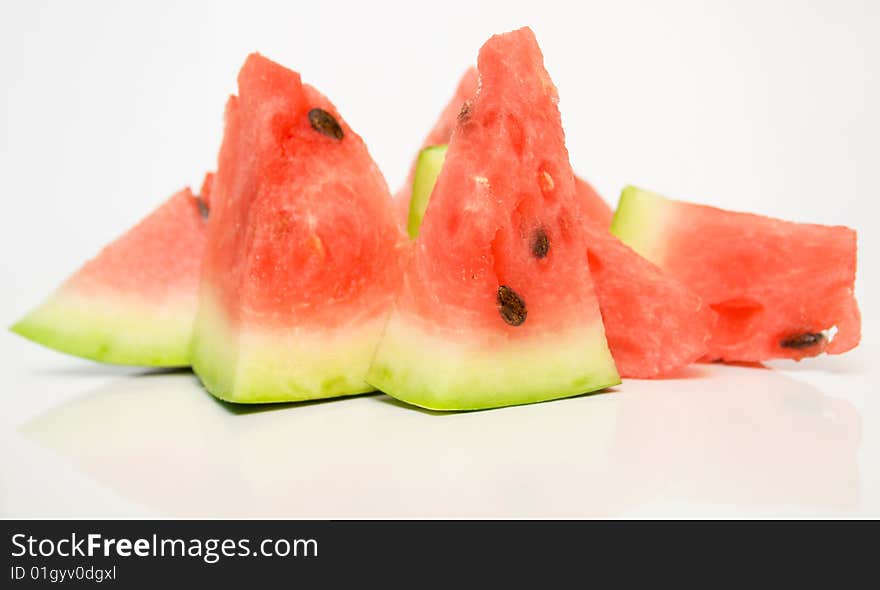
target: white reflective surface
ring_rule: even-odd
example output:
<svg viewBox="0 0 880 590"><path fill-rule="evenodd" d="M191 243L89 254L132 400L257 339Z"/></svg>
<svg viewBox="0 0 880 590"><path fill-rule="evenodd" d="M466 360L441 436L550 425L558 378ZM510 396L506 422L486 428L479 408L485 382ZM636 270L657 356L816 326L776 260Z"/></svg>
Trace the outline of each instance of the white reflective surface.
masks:
<svg viewBox="0 0 880 590"><path fill-rule="evenodd" d="M231 407L207 395L190 372L140 374L71 361L31 370L30 379L63 399L39 404L51 396L35 392L30 415L4 416L3 515L118 516L453 517L728 516L880 516L878 497L878 406L862 354L817 360L812 365L781 363L783 369L699 365L677 380L627 382L612 392L535 405L472 413L442 414L412 409L380 394L323 402L252 408ZM60 394L79 382L104 381L101 385L72 395ZM34 349L42 365L55 357Z"/></svg>

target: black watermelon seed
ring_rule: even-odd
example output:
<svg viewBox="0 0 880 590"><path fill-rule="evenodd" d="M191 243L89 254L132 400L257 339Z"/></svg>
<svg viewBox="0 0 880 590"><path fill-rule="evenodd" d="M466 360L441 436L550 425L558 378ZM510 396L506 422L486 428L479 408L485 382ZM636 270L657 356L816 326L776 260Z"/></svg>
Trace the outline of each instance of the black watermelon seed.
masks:
<svg viewBox="0 0 880 590"><path fill-rule="evenodd" d="M471 112L471 100L467 100L463 103L458 116L458 120L461 124L465 122L470 118Z"/></svg>
<svg viewBox="0 0 880 590"><path fill-rule="evenodd" d="M527 311L525 303L516 292L507 286L503 285L498 288L497 297L499 312L504 321L511 326L519 326L525 322L527 315Z"/></svg>
<svg viewBox="0 0 880 590"><path fill-rule="evenodd" d="M197 197L196 199L199 212L202 218L206 220L209 218L209 209L207 203L201 197Z"/></svg>
<svg viewBox="0 0 880 590"><path fill-rule="evenodd" d="M536 258L541 259L547 256L550 246L550 242L545 230L542 228L537 228L532 236L531 245L531 252Z"/></svg>
<svg viewBox="0 0 880 590"><path fill-rule="evenodd" d="M313 129L329 137L339 140L343 139L344 134L341 127L333 115L322 109L315 108L309 111L308 116L311 125Z"/></svg>
<svg viewBox="0 0 880 590"><path fill-rule="evenodd" d="M805 333L785 338L780 342L780 346L784 348L794 349L798 350L812 347L824 341L825 337L822 333Z"/></svg>

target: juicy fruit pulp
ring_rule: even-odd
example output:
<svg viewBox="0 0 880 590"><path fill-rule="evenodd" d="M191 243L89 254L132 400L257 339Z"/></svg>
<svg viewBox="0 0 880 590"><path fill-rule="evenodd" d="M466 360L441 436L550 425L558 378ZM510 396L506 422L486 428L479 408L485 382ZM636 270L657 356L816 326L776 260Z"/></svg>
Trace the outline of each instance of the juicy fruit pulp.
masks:
<svg viewBox="0 0 880 590"><path fill-rule="evenodd" d="M696 294L680 282L666 275L657 267L634 252L606 230L603 218L596 221L588 207L584 230L586 242L586 262L589 266L597 294L609 347L621 376L627 378L652 378L670 374L703 357L707 352L714 315ZM443 164L442 157L420 158L416 171L410 218L416 233L433 186L432 180L437 178ZM549 251L549 240L542 231L531 242L533 256L544 257Z"/></svg>
<svg viewBox="0 0 880 590"><path fill-rule="evenodd" d="M231 98L227 106L226 126L214 188L215 204L207 241L192 364L209 391L223 399L244 403L294 401L353 394L373 389L363 379L399 282L403 236L396 223L387 186L363 142L340 117L334 106L312 87L303 84L297 74L256 54L250 56L239 74L239 95Z"/></svg>
<svg viewBox="0 0 880 590"><path fill-rule="evenodd" d="M195 197L188 188L176 193L147 217L104 249L75 273L46 301L13 326L13 331L38 343L62 352L106 363L156 367L188 366L190 342L196 313L199 275L205 240L211 175L207 175L201 197Z"/></svg>
<svg viewBox="0 0 880 590"><path fill-rule="evenodd" d="M844 352L856 346L860 338L860 316L853 292L856 267L856 234L847 227L795 223L666 199L654 193L629 186L623 192L612 231L641 254L692 288L718 315L707 356L710 360L747 361L756 362L776 358L798 359L826 352L834 354Z"/></svg>
<svg viewBox="0 0 880 590"><path fill-rule="evenodd" d="M398 214L408 226L410 207L420 157L424 149L449 143L459 118L466 116L469 106L469 100L473 98L477 91L479 82L479 76L476 68L471 67L463 74L453 96L444 108L434 125L422 144L422 149L412 165L406 181L394 198L396 207L400 210ZM612 209L587 181L575 176L575 190L583 202L588 217L605 228L609 228L613 215ZM414 237L410 230L410 236Z"/></svg>
<svg viewBox="0 0 880 590"><path fill-rule="evenodd" d="M715 318L713 313L695 292L636 253L603 227L590 224L586 231L590 241L587 250L588 263L595 283L609 346L622 376L626 378L655 378L669 376L705 356Z"/></svg>
<svg viewBox="0 0 880 590"><path fill-rule="evenodd" d="M491 38L479 52L480 89L458 121L409 262L400 293L366 379L392 396L420 406L441 410L475 409L540 401L594 391L620 382L605 341L601 318L583 247L583 207L577 197L558 112L556 89L544 69L542 55L530 30L524 29Z"/></svg>

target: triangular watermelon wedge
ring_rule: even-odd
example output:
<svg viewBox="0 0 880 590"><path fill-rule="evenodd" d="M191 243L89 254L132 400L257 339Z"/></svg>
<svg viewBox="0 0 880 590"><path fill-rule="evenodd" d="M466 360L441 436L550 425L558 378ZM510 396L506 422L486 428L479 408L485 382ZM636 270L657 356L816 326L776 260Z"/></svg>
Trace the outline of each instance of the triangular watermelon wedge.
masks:
<svg viewBox="0 0 880 590"><path fill-rule="evenodd" d="M432 128L423 141L421 149L449 143L459 116L466 107L466 103L476 94L479 82L479 75L475 67L469 67L462 76L451 99L444 108ZM608 204L588 182L576 175L575 180L576 191L584 203L588 217L605 228L609 227L614 213ZM403 225L407 227L416 168L418 164L418 155L412 164L406 181L394 196L399 218L403 220Z"/></svg>
<svg viewBox="0 0 880 590"><path fill-rule="evenodd" d="M716 317L703 300L687 286L632 250L603 227L589 223L585 230L588 236L587 260L595 283L610 348L621 375L625 378L654 378L675 376L686 366L704 358Z"/></svg>
<svg viewBox="0 0 880 590"><path fill-rule="evenodd" d="M530 28L490 38L479 53L480 89L458 122L410 260L398 298L366 380L386 393L417 406L443 410L477 409L541 401L595 391L620 382L605 339L599 308L586 260L583 205L576 192L559 115L556 90L543 65L543 57Z"/></svg>
<svg viewBox="0 0 880 590"><path fill-rule="evenodd" d="M186 188L171 197L152 213L104 249L75 273L46 301L14 325L13 331L38 343L62 352L107 363L157 367L188 366L190 341L195 318L200 270L205 241L212 175L205 178L200 198Z"/></svg>
<svg viewBox="0 0 880 590"><path fill-rule="evenodd" d="M400 279L405 237L396 222L387 185L360 137L345 123L334 106L315 89L302 83L299 75L255 53L248 58L238 77L239 94L228 101L225 130L214 187L215 202L208 234L193 351L193 368L211 393L222 399L243 403L295 401L353 394L373 390L364 378Z"/></svg>
<svg viewBox="0 0 880 590"><path fill-rule="evenodd" d="M584 230L588 241L586 261L591 271L604 321L606 337L619 372L623 378L652 378L671 374L704 356L715 317L696 293L636 253L588 216ZM416 171L409 227L417 233L436 178L440 174L446 151L446 146L434 146L421 151Z"/></svg>

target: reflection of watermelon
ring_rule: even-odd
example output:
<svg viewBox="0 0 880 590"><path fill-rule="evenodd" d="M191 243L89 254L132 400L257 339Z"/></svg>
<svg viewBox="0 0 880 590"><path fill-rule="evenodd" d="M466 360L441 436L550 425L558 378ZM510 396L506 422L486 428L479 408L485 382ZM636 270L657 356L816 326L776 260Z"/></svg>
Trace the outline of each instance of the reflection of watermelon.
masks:
<svg viewBox="0 0 880 590"><path fill-rule="evenodd" d="M643 255L693 288L718 315L718 323L713 333L708 358L738 361L760 361L775 358L802 358L823 352L842 353L857 345L860 338L860 316L853 293L856 265L856 234L848 228L792 223L751 214L730 212L710 207L668 200L651 192L629 187L623 193L613 226L613 232ZM826 332L836 327L836 335Z"/></svg>
<svg viewBox="0 0 880 590"><path fill-rule="evenodd" d="M600 389L620 382L607 346L586 259L583 206L576 194L558 110L556 89L544 69L541 52L529 28L491 38L479 52L481 88L458 122L418 237L402 289L369 372L368 381L393 396L421 406L438 409L472 409L552 399Z"/></svg>
<svg viewBox="0 0 880 590"><path fill-rule="evenodd" d="M471 67L464 74L460 80L454 95L444 109L433 127L423 142L422 148L448 143L451 137L458 118L464 106L477 92L479 77L476 68ZM588 182L576 176L575 181L576 191L583 200L587 211L587 216L606 228L610 225L613 214L609 206ZM395 196L395 205L398 209L398 215L407 225L416 167L418 162L418 158L413 163L407 180Z"/></svg>
<svg viewBox="0 0 880 590"><path fill-rule="evenodd" d="M658 394L635 382L615 402L619 412L606 470L592 473L590 480L602 483L583 495L585 504L628 509L659 498L684 497L697 506L714 505L760 508L767 515L791 514L793 510L825 514L831 509L851 509L858 505L861 420L857 409L845 399L824 395L820 390L777 371L756 367L727 367L719 364L695 369L706 378L682 380Z"/></svg>
<svg viewBox="0 0 880 590"><path fill-rule="evenodd" d="M240 402L270 402L330 397L372 390L363 380L400 277L401 247L405 240L395 221L388 187L362 141L339 116L335 107L312 87L302 84L299 75L255 54L249 57L239 75L239 96L229 99L225 132L213 189L216 197L208 234L192 365L209 390L220 398Z"/></svg>
<svg viewBox="0 0 880 590"><path fill-rule="evenodd" d="M196 308L200 265L204 247L211 175L207 175L200 199L194 196L188 188L177 193L146 218L104 249L66 281L48 300L12 327L14 331L36 342L63 352L108 363L147 366L186 366Z"/></svg>

